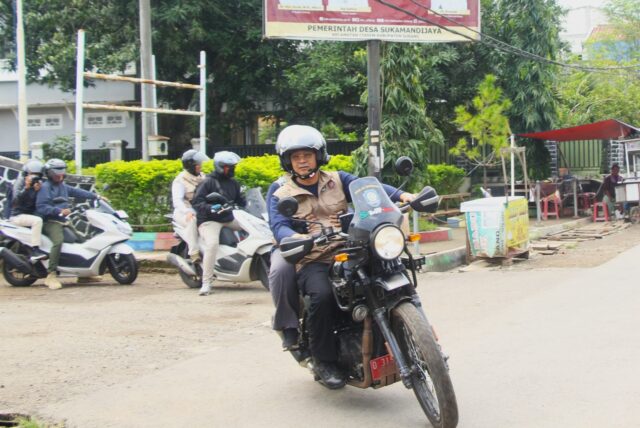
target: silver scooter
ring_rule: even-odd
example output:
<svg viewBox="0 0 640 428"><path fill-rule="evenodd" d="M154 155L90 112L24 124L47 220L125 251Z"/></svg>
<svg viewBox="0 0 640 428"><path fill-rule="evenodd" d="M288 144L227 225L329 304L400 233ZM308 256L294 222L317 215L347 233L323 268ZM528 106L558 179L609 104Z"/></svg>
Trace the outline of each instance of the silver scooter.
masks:
<svg viewBox="0 0 640 428"><path fill-rule="evenodd" d="M113 278L120 284L132 284L138 276L138 268L133 249L125 242L132 237L132 229L127 221L128 215L123 211L115 211L106 200L97 199L88 206L76 205L66 220L75 227L63 227L64 238L57 270L61 277L89 277L101 275L108 269ZM0 220L0 257L3 261L2 272L5 280L13 286L29 286L38 279L47 277L48 258L33 257L30 243L31 228L17 226L6 220ZM43 234L40 250L48 255L53 244L47 236ZM54 204L62 204L68 201L64 198L54 198Z"/></svg>
<svg viewBox="0 0 640 428"><path fill-rule="evenodd" d="M271 249L273 245L273 236L267 222L267 211L266 204L259 188L246 191L247 206L241 209L228 203L223 196L215 192L207 196L206 200L213 205L218 205L216 212L232 210L235 219L243 230L237 232L225 227L221 229L219 245L214 271L217 280L242 283L259 280L265 288L269 288L268 274L269 270ZM187 245L184 239L184 230L177 222L172 221L175 236L180 240L170 251L167 261L178 268L179 275L184 283L191 288L200 288L202 284L202 268L200 263L193 263L189 258ZM203 242L201 237L199 243L202 254Z"/></svg>

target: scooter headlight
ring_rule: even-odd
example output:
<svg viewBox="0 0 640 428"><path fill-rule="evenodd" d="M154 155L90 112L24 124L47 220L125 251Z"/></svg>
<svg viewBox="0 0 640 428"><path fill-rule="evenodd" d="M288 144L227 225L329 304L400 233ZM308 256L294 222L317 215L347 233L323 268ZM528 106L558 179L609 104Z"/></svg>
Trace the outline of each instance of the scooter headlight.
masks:
<svg viewBox="0 0 640 428"><path fill-rule="evenodd" d="M405 238L403 233L398 227L391 225L385 225L374 231L372 241L372 248L377 256L385 260L393 260L399 258L403 251L405 244Z"/></svg>

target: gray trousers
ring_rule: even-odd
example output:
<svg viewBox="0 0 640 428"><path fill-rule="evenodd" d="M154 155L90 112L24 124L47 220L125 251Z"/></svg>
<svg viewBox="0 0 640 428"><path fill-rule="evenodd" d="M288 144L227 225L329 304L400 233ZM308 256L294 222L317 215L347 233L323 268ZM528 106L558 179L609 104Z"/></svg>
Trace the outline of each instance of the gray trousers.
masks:
<svg viewBox="0 0 640 428"><path fill-rule="evenodd" d="M299 294L296 279L296 275L295 266L288 262L283 258L279 249L276 249L272 252L270 260L269 283L270 290L275 307L275 312L273 320L273 330L282 330L288 328L298 328L299 304Z"/></svg>

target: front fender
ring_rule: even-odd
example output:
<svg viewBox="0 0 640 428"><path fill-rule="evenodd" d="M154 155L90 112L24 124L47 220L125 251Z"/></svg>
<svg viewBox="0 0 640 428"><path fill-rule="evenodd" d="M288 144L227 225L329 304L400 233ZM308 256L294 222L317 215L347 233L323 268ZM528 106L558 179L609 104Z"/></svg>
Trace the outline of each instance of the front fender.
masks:
<svg viewBox="0 0 640 428"><path fill-rule="evenodd" d="M114 245L110 248L109 249L107 254L134 254L134 249L127 244L123 243L119 243Z"/></svg>

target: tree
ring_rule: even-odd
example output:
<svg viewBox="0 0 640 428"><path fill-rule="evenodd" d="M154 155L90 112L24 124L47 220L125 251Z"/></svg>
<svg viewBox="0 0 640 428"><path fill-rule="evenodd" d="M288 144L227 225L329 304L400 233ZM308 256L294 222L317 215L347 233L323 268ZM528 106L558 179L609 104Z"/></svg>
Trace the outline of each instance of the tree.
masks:
<svg viewBox="0 0 640 428"><path fill-rule="evenodd" d="M396 158L405 155L411 157L416 167L410 181L409 188L415 189L425 181L428 158L428 144L443 144L442 133L428 115L425 96L427 88L422 77L422 71L426 66L425 57L422 52L422 44L384 43L381 54L382 104L381 125L384 159L382 178L384 183L399 184L402 178L397 176L393 168ZM363 146L355 152L354 170L357 174L366 175L366 153L369 147ZM366 104L366 92L361 103Z"/></svg>
<svg viewBox="0 0 640 428"><path fill-rule="evenodd" d="M606 33L599 42L603 45L599 48L604 50L610 59L627 60L640 60L640 0L609 0L605 5L604 9L609 23L613 30Z"/></svg>
<svg viewBox="0 0 640 428"><path fill-rule="evenodd" d="M500 149L508 146L508 137L511 132L508 119L506 113L511 106L511 102L503 97L502 90L496 86L496 77L488 74L478 87L477 94L472 101L472 110L463 105L456 107L456 117L454 122L470 135L471 141L466 138L461 138L456 146L451 149L451 153L457 156L464 156L473 163L483 168L483 185L487 187L487 167L492 167L497 165L500 154Z"/></svg>
<svg viewBox="0 0 640 428"><path fill-rule="evenodd" d="M530 132L552 129L556 123L557 102L554 84L558 70L556 66L545 62L510 53L505 53L489 47L486 56L493 66L493 73L498 77L506 97L513 102L509 114L514 133ZM484 0L483 5L483 31L490 35L519 49L552 60L558 60L564 48L559 36L563 11L554 0ZM527 159L532 177L546 177L549 173L549 156L545 146L538 144L527 145Z"/></svg>

